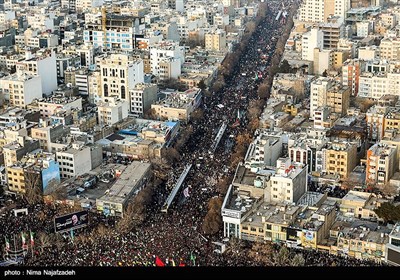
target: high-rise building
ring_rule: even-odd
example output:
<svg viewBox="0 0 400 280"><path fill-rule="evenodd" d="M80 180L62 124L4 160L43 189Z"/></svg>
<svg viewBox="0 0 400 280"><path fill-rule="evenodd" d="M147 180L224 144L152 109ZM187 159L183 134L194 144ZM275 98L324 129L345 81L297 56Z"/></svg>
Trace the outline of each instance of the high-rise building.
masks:
<svg viewBox="0 0 400 280"><path fill-rule="evenodd" d="M316 80L315 80L311 83L310 94L310 118L313 119L314 117L314 113L317 108L321 106L326 106L327 100L327 91L330 86L331 82L330 78L321 77Z"/></svg>
<svg viewBox="0 0 400 280"><path fill-rule="evenodd" d="M302 59L304 60L313 61L314 59L314 49L317 48L323 49L323 31L317 28L313 28L308 32L304 33L302 37Z"/></svg>
<svg viewBox="0 0 400 280"><path fill-rule="evenodd" d="M140 59L136 59L126 54L111 54L104 57L100 58L99 62L101 79L102 99L104 100L108 97L117 97L123 100L129 101L129 89L133 88L138 83L144 83L143 61Z"/></svg>
<svg viewBox="0 0 400 280"><path fill-rule="evenodd" d="M300 5L299 19L300 21L317 22L326 22L330 15L340 16L344 18L348 9L350 8L350 0L306 0Z"/></svg>

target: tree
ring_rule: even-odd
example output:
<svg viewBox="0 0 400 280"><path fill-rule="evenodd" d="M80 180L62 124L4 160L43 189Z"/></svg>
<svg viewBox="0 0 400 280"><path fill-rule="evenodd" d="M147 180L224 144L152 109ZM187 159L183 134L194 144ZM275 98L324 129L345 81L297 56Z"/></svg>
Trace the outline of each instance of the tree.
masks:
<svg viewBox="0 0 400 280"><path fill-rule="evenodd" d="M41 189L42 180L40 174L41 173L31 172L25 172L24 176L25 184L25 192L24 197L28 204L33 205L43 202L42 190Z"/></svg>
<svg viewBox="0 0 400 280"><path fill-rule="evenodd" d="M247 133L244 133L237 135L236 140L236 144L235 148L242 147L246 147L251 143L252 139L251 135L250 134L246 132Z"/></svg>
<svg viewBox="0 0 400 280"><path fill-rule="evenodd" d="M375 214L376 212L377 216L381 218L386 222L390 221L395 222L400 221L400 204L399 206L395 206L394 204L387 202L383 202L379 207L375 209Z"/></svg>
<svg viewBox="0 0 400 280"><path fill-rule="evenodd" d="M191 115L191 119L194 121L199 121L203 119L204 115L204 113L202 109L200 108L198 108L192 112Z"/></svg>
<svg viewBox="0 0 400 280"><path fill-rule="evenodd" d="M280 266L285 266L289 264L290 258L290 254L288 248L285 246L281 246L281 247L278 252L274 252L273 256L274 262L275 265Z"/></svg>
<svg viewBox="0 0 400 280"><path fill-rule="evenodd" d="M256 26L255 22L251 21L249 21L246 25L246 32L247 32L251 34L255 31Z"/></svg>
<svg viewBox="0 0 400 280"><path fill-rule="evenodd" d="M212 235L217 233L220 229L222 225L221 209L222 205L222 198L218 197L215 197L211 198L208 204L208 211L204 219L202 226L203 232L206 234Z"/></svg>
<svg viewBox="0 0 400 280"><path fill-rule="evenodd" d="M218 181L216 185L217 189L217 190L220 194L225 195L229 187L231 181L229 177L225 176L218 180Z"/></svg>
<svg viewBox="0 0 400 280"><path fill-rule="evenodd" d="M272 259L274 251L274 249L271 242L264 243L260 242L254 242L251 249L249 254L250 256L257 264L265 266L271 266L272 264Z"/></svg>
<svg viewBox="0 0 400 280"><path fill-rule="evenodd" d="M153 108L148 109L150 110L146 110L148 111L144 113L144 117L148 119L157 120L158 118L158 116L156 110Z"/></svg>
<svg viewBox="0 0 400 280"><path fill-rule="evenodd" d="M397 188L393 185L388 182L383 186L382 190L381 188L383 194L387 196L395 196L397 193Z"/></svg>
<svg viewBox="0 0 400 280"><path fill-rule="evenodd" d="M250 130L253 134L254 132L258 127L259 129L260 123L259 119L255 119L257 118L253 119L249 122L248 127L249 131Z"/></svg>
<svg viewBox="0 0 400 280"><path fill-rule="evenodd" d="M251 101L248 107L248 114L249 120L258 119L260 115L262 110L261 109L257 103L253 101Z"/></svg>
<svg viewBox="0 0 400 280"><path fill-rule="evenodd" d="M165 158L168 162L172 164L178 160L179 160L180 156L179 152L174 148L172 147L170 147L165 150Z"/></svg>
<svg viewBox="0 0 400 280"><path fill-rule="evenodd" d="M296 254L293 258L291 262L291 266L304 266L305 264L305 260L302 254Z"/></svg>
<svg viewBox="0 0 400 280"><path fill-rule="evenodd" d="M205 82L203 78L198 84L198 88L199 88L203 91L207 88L207 84L206 86Z"/></svg>
<svg viewBox="0 0 400 280"><path fill-rule="evenodd" d="M118 230L124 233L131 231L134 227L143 223L145 219L146 215L146 210L147 206L151 203L154 190L154 188L152 185L148 185L135 196L133 200L128 205L125 211L122 219L118 222L117 226Z"/></svg>
<svg viewBox="0 0 400 280"><path fill-rule="evenodd" d="M38 243L38 247L39 247L41 252L43 253L45 248L50 247L51 245L51 239L49 235L43 232L39 232L37 235Z"/></svg>
<svg viewBox="0 0 400 280"><path fill-rule="evenodd" d="M292 73L293 69L292 68L286 59L284 59L281 63L279 67L279 73Z"/></svg>
<svg viewBox="0 0 400 280"><path fill-rule="evenodd" d="M221 77L218 78L211 87L213 92L219 92L225 85L225 80L222 75Z"/></svg>
<svg viewBox="0 0 400 280"><path fill-rule="evenodd" d="M257 90L258 97L261 99L265 99L269 97L270 93L270 88L269 84L264 82L265 83L260 84L260 85Z"/></svg>

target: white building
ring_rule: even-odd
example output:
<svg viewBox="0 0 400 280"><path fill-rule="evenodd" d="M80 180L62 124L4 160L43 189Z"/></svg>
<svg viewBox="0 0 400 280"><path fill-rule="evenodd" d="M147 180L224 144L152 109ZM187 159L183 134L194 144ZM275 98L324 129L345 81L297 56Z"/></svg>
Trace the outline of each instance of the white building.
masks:
<svg viewBox="0 0 400 280"><path fill-rule="evenodd" d="M77 109L82 110L82 98L74 96L70 97L67 97L63 95L55 95L57 96L53 96L45 98L40 98L38 102L39 109L42 117L46 118L51 116L55 114L57 111L62 110L69 112L73 109Z"/></svg>
<svg viewBox="0 0 400 280"><path fill-rule="evenodd" d="M392 60L396 60L400 59L400 38L385 38L381 40L380 49L380 57L381 59Z"/></svg>
<svg viewBox="0 0 400 280"><path fill-rule="evenodd" d="M314 120L314 113L317 108L321 106L326 106L327 102L327 91L330 86L331 82L329 78L321 77L318 78L311 83L310 94L310 118Z"/></svg>
<svg viewBox="0 0 400 280"><path fill-rule="evenodd" d="M177 43L170 41L164 41L156 44L150 47L150 61L152 74L156 76L160 76L160 62L166 58L172 58L180 60L180 65L181 67L185 60L185 53L184 48Z"/></svg>
<svg viewBox="0 0 400 280"><path fill-rule="evenodd" d="M157 74L160 80L165 80L173 78L174 79L178 79L181 74L181 62L179 58L166 57L166 58L161 59L157 68L158 73Z"/></svg>
<svg viewBox="0 0 400 280"><path fill-rule="evenodd" d="M58 88L57 81L57 70L56 55L54 51L46 50L44 52L33 55L27 51L26 55L26 59L15 64L17 73L36 75L40 76L43 94L47 95L51 93Z"/></svg>
<svg viewBox="0 0 400 280"><path fill-rule="evenodd" d="M378 73L372 73L366 72L361 74L359 80L359 91L358 95L361 97L365 97L369 98L378 99L385 95L391 95L400 96L400 85L398 82L400 78L400 72Z"/></svg>
<svg viewBox="0 0 400 280"><path fill-rule="evenodd" d="M394 174L398 168L397 147L390 145L377 143L368 149L367 154L366 178L366 182L376 184L383 185L389 182L389 181Z"/></svg>
<svg viewBox="0 0 400 280"><path fill-rule="evenodd" d="M356 31L357 37L361 37L363 38L368 36L372 30L372 23L369 21L363 21L361 22L357 22L356 25Z"/></svg>
<svg viewBox="0 0 400 280"><path fill-rule="evenodd" d="M26 108L24 107L29 104L35 99L42 98L42 86L40 77L36 75L35 76L27 74L20 73L17 73L4 77L0 79L0 87L5 99L9 101L11 106Z"/></svg>
<svg viewBox="0 0 400 280"><path fill-rule="evenodd" d="M129 93L130 97L130 113L137 117L142 117L145 112L150 109L152 103L154 103L157 99L158 88L156 84L151 84L137 83L134 88L130 89Z"/></svg>
<svg viewBox="0 0 400 280"><path fill-rule="evenodd" d="M312 28L309 32L304 33L302 37L302 59L304 60L313 61L314 57L314 48L324 49L323 48L323 31L320 30L316 28Z"/></svg>
<svg viewBox="0 0 400 280"><path fill-rule="evenodd" d="M88 172L92 169L91 162L91 151L90 147L84 146L83 144L73 143L71 148L64 151L60 151L56 152L56 159L59 164L60 168L60 174L61 178L70 178L81 175Z"/></svg>
<svg viewBox="0 0 400 280"><path fill-rule="evenodd" d="M363 60L374 60L379 58L380 56L380 48L376 46L368 46L364 47L360 47L358 50L358 59Z"/></svg>
<svg viewBox="0 0 400 280"><path fill-rule="evenodd" d="M283 202L292 203L296 203L300 198L307 190L307 168L299 166L294 166L289 158L280 158L277 162L277 170L275 174L271 176L270 180L271 184L271 189L270 193L266 192L266 196L264 199L265 201L279 203Z"/></svg>
<svg viewBox="0 0 400 280"><path fill-rule="evenodd" d="M108 125L110 126L128 117L129 108L129 104L128 101L124 100L120 100L116 98L107 98L109 102L100 102L98 105L98 120L100 125Z"/></svg>
<svg viewBox="0 0 400 280"><path fill-rule="evenodd" d="M282 137L279 135L268 135L267 131L262 131L254 140L249 146L245 158L245 163L246 167L251 168L249 167L258 165L262 166L266 165L269 166L276 166L276 163L282 152Z"/></svg>
<svg viewBox="0 0 400 280"><path fill-rule="evenodd" d="M300 21L313 22L325 22L330 15L340 16L345 18L347 10L350 8L350 0L306 0L300 5L299 10L298 17Z"/></svg>

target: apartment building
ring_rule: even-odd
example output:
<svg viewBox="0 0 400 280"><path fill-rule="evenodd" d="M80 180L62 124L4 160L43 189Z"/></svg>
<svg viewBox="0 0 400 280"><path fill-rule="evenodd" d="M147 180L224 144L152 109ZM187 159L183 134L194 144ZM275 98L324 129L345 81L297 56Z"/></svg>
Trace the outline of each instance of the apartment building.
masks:
<svg viewBox="0 0 400 280"><path fill-rule="evenodd" d="M292 163L290 158L281 158L277 160L277 166L276 173L270 177L270 193L266 192L265 194L264 201L268 201L274 203L280 203L284 202L289 203L296 203L300 198L307 190L307 168L300 166L296 166Z"/></svg>
<svg viewBox="0 0 400 280"><path fill-rule="evenodd" d="M69 148L63 151L56 151L56 159L59 164L61 178L70 178L81 175L88 172L92 169L91 162L91 148L80 143L73 143L71 148Z"/></svg>
<svg viewBox="0 0 400 280"><path fill-rule="evenodd" d="M371 184L385 185L391 179L394 174L398 169L399 164L397 156L397 147L381 143L377 143L368 149L367 154L366 179L366 183Z"/></svg>
<svg viewBox="0 0 400 280"><path fill-rule="evenodd" d="M350 100L350 88L346 86L341 85L339 82L335 82L337 83L333 83L329 88L328 87L326 101L327 99L326 105L331 108L331 112L337 113L342 116L346 114L347 114L347 109L349 108Z"/></svg>
<svg viewBox="0 0 400 280"><path fill-rule="evenodd" d="M134 51L136 44L136 35L142 35L145 28L145 21L144 17L140 17L108 13L104 9L101 13L96 14L89 16L85 16L85 28L83 32L83 39L86 44L92 44L95 48L100 47L104 50L113 50ZM104 31L103 24L105 21L105 29Z"/></svg>
<svg viewBox="0 0 400 280"><path fill-rule="evenodd" d="M131 114L132 114L136 117L143 117L143 114L150 109L152 104L157 100L158 88L156 84L151 84L137 83L134 87L130 89L129 93L130 97L130 102L129 106Z"/></svg>
<svg viewBox="0 0 400 280"><path fill-rule="evenodd" d="M98 121L100 125L107 125L111 126L114 124L119 122L128 117L129 109L129 105L128 101L122 100L115 98L108 98L108 102L102 102L98 103L97 107L98 109Z"/></svg>
<svg viewBox="0 0 400 280"><path fill-rule="evenodd" d="M165 98L151 105L151 109L153 109L155 114L158 119L175 121L178 120L185 122L187 122L190 118L191 113L200 105L202 97L201 89L197 88L192 88L182 92L174 92L170 94Z"/></svg>
<svg viewBox="0 0 400 280"><path fill-rule="evenodd" d="M396 60L400 59L400 39L398 38L394 38L386 37L381 40L380 49L380 57L381 59L392 60Z"/></svg>
<svg viewBox="0 0 400 280"><path fill-rule="evenodd" d="M316 48L323 49L323 40L324 36L323 31L317 28L312 28L311 30L307 32L302 35L302 47L301 56L303 60L313 61L314 57L314 49Z"/></svg>
<svg viewBox="0 0 400 280"><path fill-rule="evenodd" d="M342 84L349 87L351 91L351 95L353 96L357 96L358 95L359 87L359 80L362 70L362 64L360 60L346 60L343 65L342 68Z"/></svg>
<svg viewBox="0 0 400 280"><path fill-rule="evenodd" d="M321 106L326 106L327 102L327 92L329 87L331 86L332 82L330 78L320 77L319 78L311 82L310 93L310 118L314 120L314 113L317 108Z"/></svg>
<svg viewBox="0 0 400 280"><path fill-rule="evenodd" d="M74 109L82 110L82 98L77 96L71 96L69 97L64 94L55 94L49 97L40 98L37 103L42 117L45 118L49 117L53 115L58 111L65 111L69 112Z"/></svg>
<svg viewBox="0 0 400 280"><path fill-rule="evenodd" d="M184 48L177 43L172 41L163 41L150 46L150 58L151 70L152 74L156 76L160 76L160 62L168 58L178 59L181 67L185 60L185 53ZM178 70L179 76L181 70L179 68Z"/></svg>
<svg viewBox="0 0 400 280"><path fill-rule="evenodd" d="M217 30L213 30L205 34L205 48L206 50L217 51L222 51L226 50L226 33L224 30L218 29Z"/></svg>
<svg viewBox="0 0 400 280"><path fill-rule="evenodd" d="M347 142L330 142L327 147L323 150L325 154L325 167L326 173L334 175L339 175L341 179L347 178L357 164L357 147L355 144Z"/></svg>
<svg viewBox="0 0 400 280"><path fill-rule="evenodd" d="M41 85L43 94L48 95L52 93L52 91L56 90L58 86L57 83L57 70L56 55L54 51L48 49L44 49L46 50L36 52L34 55L27 50L25 60L20 61L16 63L16 68L17 74L26 74L34 76L39 76L41 80Z"/></svg>
<svg viewBox="0 0 400 280"><path fill-rule="evenodd" d="M139 59L134 59L126 54L110 54L99 59L100 72L101 78L102 100L105 101L109 97L116 97L122 100L129 101L129 89L133 88L135 84L144 82L143 61Z"/></svg>
<svg viewBox="0 0 400 280"><path fill-rule="evenodd" d="M16 73L4 77L0 79L0 83L2 91L6 99L9 99L11 106L14 106L24 108L31 103L33 100L42 98L42 89L41 78L38 76L33 76L29 74Z"/></svg>

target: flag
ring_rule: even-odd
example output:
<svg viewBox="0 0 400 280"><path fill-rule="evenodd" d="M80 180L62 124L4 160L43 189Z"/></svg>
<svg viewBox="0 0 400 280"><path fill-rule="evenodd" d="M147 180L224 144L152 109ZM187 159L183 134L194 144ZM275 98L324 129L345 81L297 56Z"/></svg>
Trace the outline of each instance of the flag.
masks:
<svg viewBox="0 0 400 280"><path fill-rule="evenodd" d="M70 233L72 244L74 240L74 233L73 228L71 228Z"/></svg>
<svg viewBox="0 0 400 280"><path fill-rule="evenodd" d="M156 266L165 266L165 264L157 255L156 258L155 262Z"/></svg>
<svg viewBox="0 0 400 280"><path fill-rule="evenodd" d="M30 240L31 246L34 246L34 234L31 230L30 232Z"/></svg>
<svg viewBox="0 0 400 280"><path fill-rule="evenodd" d="M196 265L195 260L196 258L192 253L191 251L190 260L193 261L193 265L195 266Z"/></svg>
<svg viewBox="0 0 400 280"><path fill-rule="evenodd" d="M21 234L22 244L22 248L26 248L27 247L25 235L22 231Z"/></svg>
<svg viewBox="0 0 400 280"><path fill-rule="evenodd" d="M10 249L10 244L7 238L5 236L5 238L6 251L9 251Z"/></svg>
<svg viewBox="0 0 400 280"><path fill-rule="evenodd" d="M189 197L189 187L186 187L183 192L183 193L186 198Z"/></svg>

